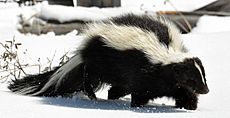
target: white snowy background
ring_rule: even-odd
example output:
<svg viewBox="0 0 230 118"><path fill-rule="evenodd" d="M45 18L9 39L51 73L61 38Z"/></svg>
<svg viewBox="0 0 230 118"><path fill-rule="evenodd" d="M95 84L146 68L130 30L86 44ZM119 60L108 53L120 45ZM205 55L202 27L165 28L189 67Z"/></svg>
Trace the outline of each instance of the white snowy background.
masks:
<svg viewBox="0 0 230 118"><path fill-rule="evenodd" d="M127 96L121 100L111 101L106 100L107 95L107 91L98 91L97 96L102 99L96 101L91 101L86 98L77 97L69 98L63 98L59 97L55 98L37 97L33 97L18 95L11 92L7 89L7 82L0 83L0 118L83 118L87 118L91 117L98 118L116 118L120 117L131 118L183 118L230 118L230 77L229 79L230 67L230 17L203 16L199 21L197 27L189 34L182 35L185 44L191 52L199 57L202 61L206 71L206 76L210 91L207 95L200 95L199 98L198 110L192 111L172 108L174 101L166 98L151 101L145 108L129 108L129 96ZM73 51L80 43L82 39L82 36L76 35L78 31L74 31L65 35L56 36L52 32L45 35L21 34L16 30L18 26L17 23L18 19L17 17L20 13L29 14L36 12L51 13L46 17L58 17L62 20L72 19L70 18L57 15L52 15L53 10L48 10L53 7L43 4L31 7L25 7L19 8L17 4L11 3L4 4L0 2L0 42L4 43L14 38L16 42L21 43L17 51L22 64L39 64L43 70L49 63L48 59L53 59L52 66L58 65L60 57L64 55L65 53ZM87 11L88 13L83 15L76 11L70 14L70 16L77 17L90 17L105 18L113 14L118 14L130 12L141 13L140 6L144 9L149 11L166 10L174 10L169 4L164 5L163 0L136 0L135 2L132 0L122 0L122 8L104 9L92 8L88 9L82 8L76 8L85 13ZM215 0L171 0L178 10L190 11L209 3ZM37 67L33 67L25 69L29 74L37 73L38 71ZM60 12L70 8L65 8L58 6L53 6L54 11ZM5 50L0 47L0 54ZM6 73L0 72L0 77ZM70 52L67 56L71 56Z"/></svg>

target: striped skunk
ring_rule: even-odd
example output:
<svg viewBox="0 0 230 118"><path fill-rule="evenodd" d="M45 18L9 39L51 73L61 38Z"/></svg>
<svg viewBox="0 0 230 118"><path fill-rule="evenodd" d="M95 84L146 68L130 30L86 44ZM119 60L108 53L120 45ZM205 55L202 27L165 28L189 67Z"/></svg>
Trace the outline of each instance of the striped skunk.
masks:
<svg viewBox="0 0 230 118"><path fill-rule="evenodd" d="M102 87L103 84L107 84L112 87L108 90L108 99L118 99L126 95L131 94L131 107L139 107L147 104L150 99L166 96L175 99L177 108L183 108L191 110L195 110L197 108L198 94L205 94L209 92L205 77L205 71L199 58L192 56L183 44L182 40L180 38L180 31L169 21L160 17L141 16L130 14L121 16L108 19L110 20L101 21L89 24L88 28L85 32L86 35L84 40L74 54L75 54L67 63L62 66L58 67L51 71L41 74L27 76L22 79L13 80L8 87L11 91L25 95L40 96L70 96L78 92L82 91L91 99L96 99L95 92Z"/></svg>

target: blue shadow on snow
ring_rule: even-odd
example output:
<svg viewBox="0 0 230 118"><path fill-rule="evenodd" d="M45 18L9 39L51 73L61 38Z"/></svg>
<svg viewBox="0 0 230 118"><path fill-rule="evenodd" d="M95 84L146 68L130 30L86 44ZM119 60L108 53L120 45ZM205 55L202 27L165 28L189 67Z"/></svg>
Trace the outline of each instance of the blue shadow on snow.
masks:
<svg viewBox="0 0 230 118"><path fill-rule="evenodd" d="M190 113L190 112L185 110L174 108L174 106L163 105L157 104L146 105L146 106L138 108L132 108L130 107L130 103L129 101L119 100L106 100L102 99L94 100L90 100L86 98L79 98L77 97L69 98L55 97L57 98L51 97L43 97L41 101L44 104L60 106L78 108L87 109L91 109L110 110L126 110L141 113Z"/></svg>

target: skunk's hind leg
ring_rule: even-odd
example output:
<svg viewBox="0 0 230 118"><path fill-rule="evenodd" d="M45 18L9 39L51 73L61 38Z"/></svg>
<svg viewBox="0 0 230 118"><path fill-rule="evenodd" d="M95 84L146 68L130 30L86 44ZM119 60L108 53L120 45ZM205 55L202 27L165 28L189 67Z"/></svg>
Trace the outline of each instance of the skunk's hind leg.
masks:
<svg viewBox="0 0 230 118"><path fill-rule="evenodd" d="M113 86L109 89L108 94L108 99L115 100L115 99L119 99L119 98L129 94L131 93L126 89L123 87L117 86Z"/></svg>
<svg viewBox="0 0 230 118"><path fill-rule="evenodd" d="M98 78L96 74L94 74L94 71L90 71L89 67L86 65L84 65L83 68L83 81L84 79L83 84L83 91L91 100L95 100L97 99L95 93L96 90L95 89L99 87L99 83Z"/></svg>
<svg viewBox="0 0 230 118"><path fill-rule="evenodd" d="M149 96L144 93L137 93L135 92L131 94L131 107L141 107L146 104L147 104L150 98L149 97Z"/></svg>
<svg viewBox="0 0 230 118"><path fill-rule="evenodd" d="M92 100L96 100L97 99L95 94L91 83L86 79L84 82L83 89L85 90L82 90L86 93L84 94L88 94L86 95Z"/></svg>

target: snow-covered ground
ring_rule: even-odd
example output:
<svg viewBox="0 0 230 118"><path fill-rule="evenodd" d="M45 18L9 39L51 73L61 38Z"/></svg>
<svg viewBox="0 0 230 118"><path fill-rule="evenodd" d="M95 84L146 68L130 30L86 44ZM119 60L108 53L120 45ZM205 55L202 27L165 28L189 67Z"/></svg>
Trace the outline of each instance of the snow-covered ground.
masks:
<svg viewBox="0 0 230 118"><path fill-rule="evenodd" d="M91 101L85 98L73 97L75 98L60 98L62 97L55 98L33 97L17 95L10 92L6 87L7 82L0 84L0 118L11 118L15 117L20 118L46 118L55 117L61 118L65 117L68 118L81 117L85 118L94 117L105 118L109 117L144 118L150 117L163 118L230 118L230 88L229 90L230 82L228 74L230 71L230 62L229 64L230 54L228 51L230 50L230 27L230 17L217 17L205 16L200 19L197 27L190 33L182 36L186 45L191 52L197 55L201 59L206 70L206 76L210 91L207 95L200 95L199 100L198 109L195 111L191 111L172 108L173 101L165 99L150 102L149 105L143 108L129 108L129 95L122 100L112 101L105 100L106 96L106 91L100 91L97 95L102 99L98 101ZM55 36L53 33L39 36L28 34L24 35L17 32L16 27L17 20L16 16L25 10L24 8L18 8L16 4L0 4L0 42L4 44L6 40L13 40L13 36L17 42L21 43L18 50L19 55L22 62L20 63L37 64L41 64L43 69L49 64L48 60L53 58L52 67L58 64L60 60L58 59L65 53L73 51L74 47L77 47L83 37L77 35L76 30L66 35ZM195 4L194 0L188 0L187 6L189 6L187 10L194 9L197 4ZM30 68L25 70L29 73L37 73L37 68ZM3 48L0 48L0 52L2 52ZM0 76L5 73L0 72ZM72 56L70 52L68 56Z"/></svg>

